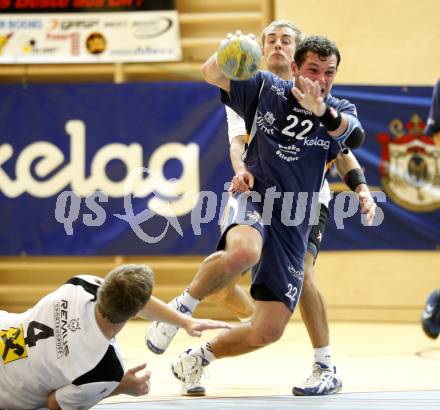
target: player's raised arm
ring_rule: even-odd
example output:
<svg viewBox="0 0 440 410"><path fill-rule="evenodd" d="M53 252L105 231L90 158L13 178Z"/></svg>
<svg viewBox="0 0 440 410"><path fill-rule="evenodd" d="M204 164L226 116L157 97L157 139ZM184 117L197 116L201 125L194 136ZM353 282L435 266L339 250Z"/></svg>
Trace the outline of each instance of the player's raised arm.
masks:
<svg viewBox="0 0 440 410"><path fill-rule="evenodd" d="M250 34L242 34L240 30L233 34L228 34L227 38L220 43L219 50L206 61L202 68L202 70L205 80L209 83L217 86L227 92L230 92L230 80L246 80L254 76L258 70L261 57L261 49L256 40L254 35Z"/></svg>
<svg viewBox="0 0 440 410"><path fill-rule="evenodd" d="M230 92L230 79L225 76L221 71L218 65L217 60L217 52L210 57L208 59L204 64L202 68L202 71L205 81L222 89L226 91L226 92Z"/></svg>

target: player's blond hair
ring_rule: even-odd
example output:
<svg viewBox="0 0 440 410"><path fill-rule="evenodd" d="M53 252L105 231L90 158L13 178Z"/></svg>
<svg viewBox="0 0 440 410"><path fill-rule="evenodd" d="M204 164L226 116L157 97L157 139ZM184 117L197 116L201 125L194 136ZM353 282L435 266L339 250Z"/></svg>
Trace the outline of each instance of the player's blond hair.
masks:
<svg viewBox="0 0 440 410"><path fill-rule="evenodd" d="M141 265L130 264L123 265L111 271L106 277L98 292L97 302L97 306L102 315L109 321L115 324L124 322L134 316L143 308L150 298L154 284L154 276L152 271L147 265Z"/></svg>
<svg viewBox="0 0 440 410"><path fill-rule="evenodd" d="M266 37L268 31L274 29L286 27L291 29L294 33L294 37L296 45L297 43L298 45L303 38L304 37L302 32L291 22L287 20L273 20L268 26L263 29L261 36L261 43L263 47Z"/></svg>

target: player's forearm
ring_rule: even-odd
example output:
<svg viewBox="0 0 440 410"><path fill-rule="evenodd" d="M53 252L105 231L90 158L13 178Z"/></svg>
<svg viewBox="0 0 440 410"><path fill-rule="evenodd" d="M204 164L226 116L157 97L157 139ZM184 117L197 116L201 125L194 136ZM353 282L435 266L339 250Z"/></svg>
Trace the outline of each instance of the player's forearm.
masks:
<svg viewBox="0 0 440 410"><path fill-rule="evenodd" d="M350 189L358 194L362 193L360 192L370 193L365 177L364 173L359 163L354 155L349 151L345 153L340 152L336 158L335 165L341 177Z"/></svg>
<svg viewBox="0 0 440 410"><path fill-rule="evenodd" d="M348 172L352 170L357 168L361 168L359 163L356 158L351 151L345 152L347 153L340 152L336 158L335 162L335 166L342 180L348 173Z"/></svg>
<svg viewBox="0 0 440 410"><path fill-rule="evenodd" d="M185 315L171 308L161 300L153 296L152 295L146 306L139 312L137 316L148 320L155 321L164 322L180 327L184 327L188 322L188 317Z"/></svg>
<svg viewBox="0 0 440 410"><path fill-rule="evenodd" d="M122 394L130 394L128 393L127 382L127 374L126 372L118 385L107 397L116 396Z"/></svg>
<svg viewBox="0 0 440 410"><path fill-rule="evenodd" d="M246 170L246 166L242 158L245 148L245 135L241 136L238 136L233 139L230 146L230 157L232 166L236 175Z"/></svg>
<svg viewBox="0 0 440 410"><path fill-rule="evenodd" d="M52 391L48 396L47 407L49 410L61 410L61 408L58 403L55 396L56 391Z"/></svg>
<svg viewBox="0 0 440 410"><path fill-rule="evenodd" d="M202 71L205 81L209 83L217 86L223 89L228 92L230 91L230 81L221 71L217 63L217 53L215 53L202 65Z"/></svg>
<svg viewBox="0 0 440 410"><path fill-rule="evenodd" d="M370 194L370 190L367 184L365 183L364 183L357 185L357 186L354 191L357 194L363 193L362 192Z"/></svg>
<svg viewBox="0 0 440 410"><path fill-rule="evenodd" d="M332 131L328 131L329 135L333 137L339 137L344 134L348 127L348 121L347 116L342 113L341 114L341 122L339 126L336 130Z"/></svg>
<svg viewBox="0 0 440 410"><path fill-rule="evenodd" d="M339 113L340 117L340 122L336 129L332 130L327 130L328 134L331 136L336 138L344 134L348 127L348 120L347 116L343 113ZM327 107L327 106L325 102L322 101L318 103L314 107L312 111L315 116L319 118L323 118L321 117L325 114Z"/></svg>

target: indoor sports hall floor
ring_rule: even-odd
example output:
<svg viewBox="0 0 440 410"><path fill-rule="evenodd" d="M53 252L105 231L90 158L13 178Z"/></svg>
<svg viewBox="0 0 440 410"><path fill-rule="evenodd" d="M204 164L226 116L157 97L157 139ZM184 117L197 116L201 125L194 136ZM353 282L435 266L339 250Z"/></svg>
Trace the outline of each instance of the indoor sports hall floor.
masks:
<svg viewBox="0 0 440 410"><path fill-rule="evenodd" d="M204 334L201 339L191 339L181 329L167 352L158 356L147 350L143 341L146 322L132 321L118 337L127 367L146 362L152 374L150 395L137 398L122 395L108 399L93 408L97 410L184 409L204 410L209 409L291 409L312 410L325 409L364 410L409 409L440 409L440 339L435 341L428 339L418 324L356 323L335 322L331 324L332 345L334 360L342 377L344 388L340 394L326 397L295 397L290 394L292 385L303 381L310 373L312 361L312 351L303 323L294 321L290 323L282 339L273 345L250 354L234 358L218 360L208 367L208 373L202 380L207 390L206 398L184 398L179 395L179 383L170 373L170 361L188 347L195 346L208 339L218 331L211 331Z"/></svg>

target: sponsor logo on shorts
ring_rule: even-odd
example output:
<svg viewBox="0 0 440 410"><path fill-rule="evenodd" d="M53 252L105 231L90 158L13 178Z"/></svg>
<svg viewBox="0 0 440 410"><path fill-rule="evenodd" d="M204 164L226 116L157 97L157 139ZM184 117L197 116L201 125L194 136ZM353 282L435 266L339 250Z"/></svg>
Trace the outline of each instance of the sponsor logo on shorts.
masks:
<svg viewBox="0 0 440 410"><path fill-rule="evenodd" d="M303 280L304 276L304 272L296 269L291 265L289 265L288 268L289 273L293 275L292 276L301 281Z"/></svg>
<svg viewBox="0 0 440 410"><path fill-rule="evenodd" d="M319 229L317 236L316 237L319 242L323 241L322 240L322 233Z"/></svg>

